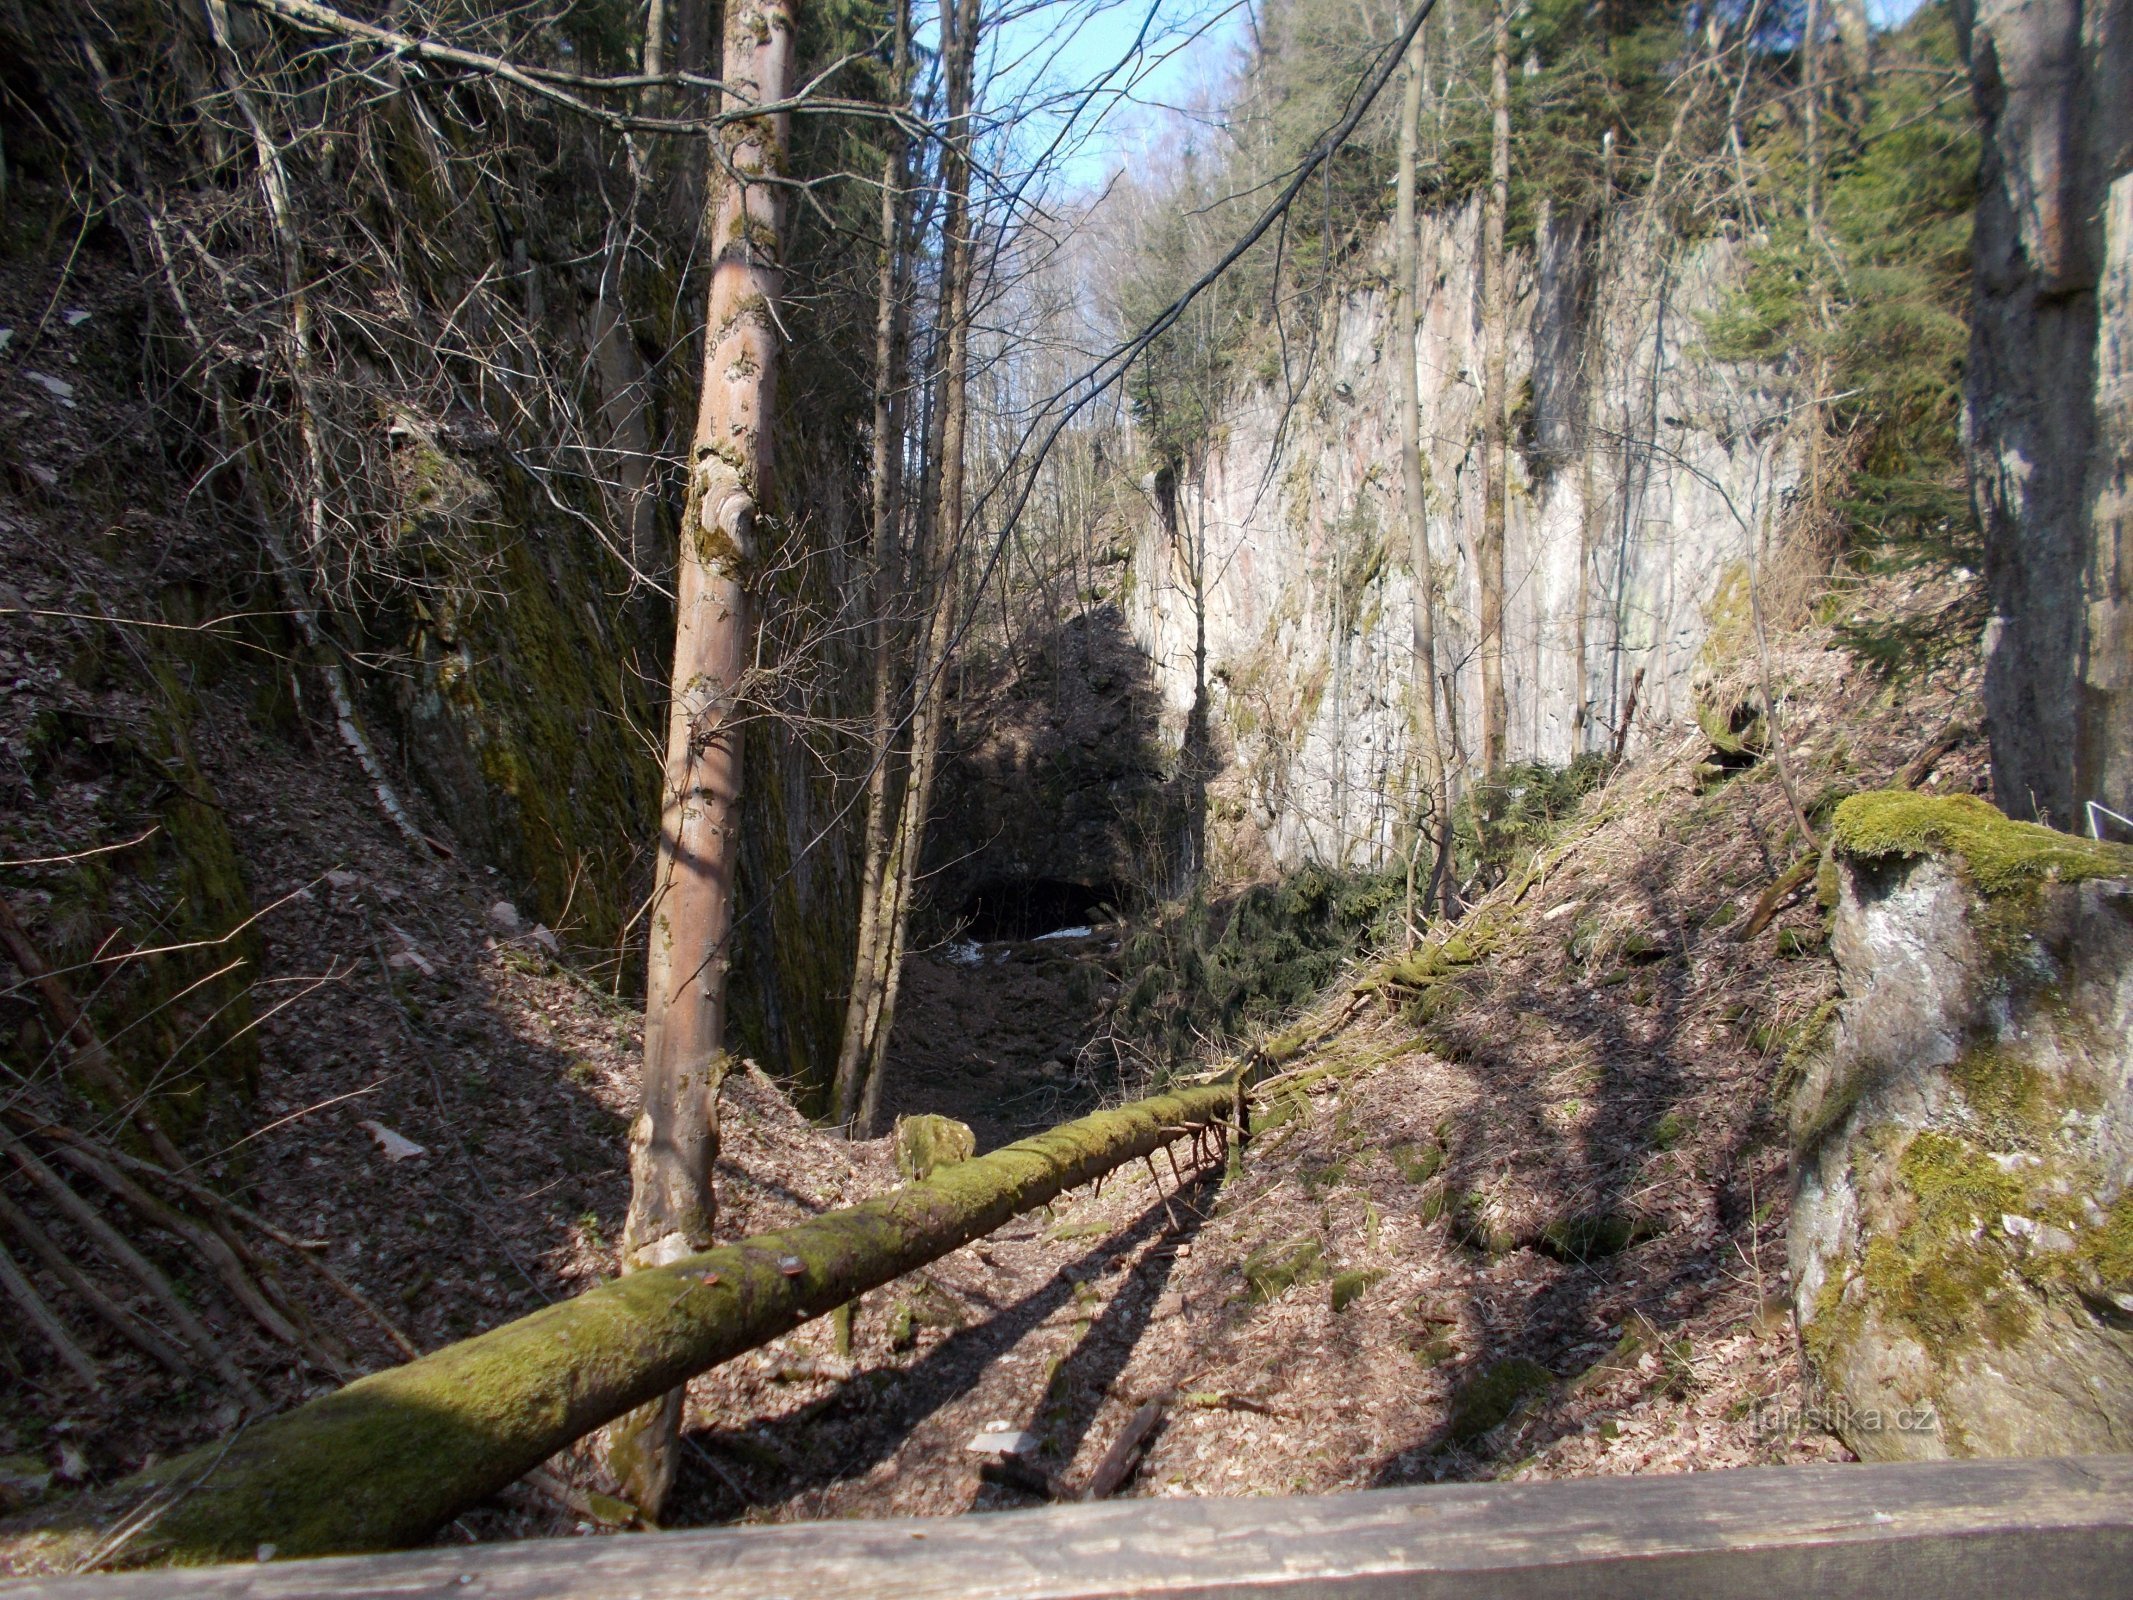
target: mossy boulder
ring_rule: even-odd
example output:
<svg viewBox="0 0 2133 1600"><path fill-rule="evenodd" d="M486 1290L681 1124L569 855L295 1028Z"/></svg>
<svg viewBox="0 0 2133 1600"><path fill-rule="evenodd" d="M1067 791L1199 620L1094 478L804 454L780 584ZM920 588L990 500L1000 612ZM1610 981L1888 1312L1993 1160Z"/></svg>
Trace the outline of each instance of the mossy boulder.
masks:
<svg viewBox="0 0 2133 1600"><path fill-rule="evenodd" d="M1796 1177L1790 1241L1794 1303L1808 1357L1833 1394L1845 1441L1868 1459L2133 1450L2133 938L2133 854L2006 819L1975 798L1873 794L1846 800L1833 818L1831 858L1838 889L1833 941L1845 992L1831 1034L1818 1026L1786 1060Z"/></svg>
<svg viewBox="0 0 2133 1600"><path fill-rule="evenodd" d="M1837 807L1832 820L1832 842L1837 855L1866 863L1930 857L1954 865L1968 882L1984 895L1997 897L2046 884L2133 878L2133 848L2087 840L2035 824L2012 821L1976 795L1935 796L1897 790L1851 795Z"/></svg>
<svg viewBox="0 0 2133 1600"><path fill-rule="evenodd" d="M968 1160L975 1154L975 1133L969 1125L938 1114L917 1114L897 1117L894 1131L896 1163L899 1172L907 1181L924 1179L940 1168Z"/></svg>

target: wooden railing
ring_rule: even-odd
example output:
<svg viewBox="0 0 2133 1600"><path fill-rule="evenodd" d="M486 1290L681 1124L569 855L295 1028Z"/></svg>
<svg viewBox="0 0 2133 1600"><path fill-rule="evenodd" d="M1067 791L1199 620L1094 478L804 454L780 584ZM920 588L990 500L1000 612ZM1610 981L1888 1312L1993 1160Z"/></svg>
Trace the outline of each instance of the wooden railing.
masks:
<svg viewBox="0 0 2133 1600"><path fill-rule="evenodd" d="M1459 1600L1687 1596L1708 1600L1871 1600L1898 1596L1934 1600L2086 1600L2133 1595L2133 1457L1770 1468L1657 1477L1401 1489L1293 1499L1135 1500L936 1520L851 1521L428 1549L389 1555L156 1571L0 1586L0 1597L36 1591L42 1600L404 1600L416 1596L467 1596L471 1600L843 1600L948 1600L1178 1600L1206 1596L1455 1597Z"/></svg>

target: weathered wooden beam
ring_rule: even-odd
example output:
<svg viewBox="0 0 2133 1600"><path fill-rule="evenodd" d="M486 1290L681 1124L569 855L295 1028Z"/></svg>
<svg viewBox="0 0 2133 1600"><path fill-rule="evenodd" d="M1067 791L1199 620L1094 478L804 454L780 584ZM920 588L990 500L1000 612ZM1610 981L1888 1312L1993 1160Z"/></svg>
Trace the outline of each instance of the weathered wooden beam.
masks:
<svg viewBox="0 0 2133 1600"><path fill-rule="evenodd" d="M266 1544L285 1557L409 1547L582 1436L704 1371L989 1233L1011 1218L1234 1112L1236 1088L1224 1082L1151 1098L1067 1123L859 1205L623 1277L254 1425L104 1492L56 1508L39 1538L60 1565L96 1551L118 1565L244 1559ZM123 1542L104 1531L132 1526Z"/></svg>
<svg viewBox="0 0 2133 1600"><path fill-rule="evenodd" d="M1547 1483L1456 1485L1292 1499L1133 1500L950 1519L851 1521L433 1549L385 1556L168 1570L34 1584L40 1600L392 1600L428 1595L487 1600L719 1600L858 1595L874 1600L1189 1600L1220 1595L1482 1600L1690 1596L1705 1600L1821 1600L1827 1596L1917 1596L1940 1600L2099 1600L2126 1595L2133 1584L2133 1457L1778 1468Z"/></svg>

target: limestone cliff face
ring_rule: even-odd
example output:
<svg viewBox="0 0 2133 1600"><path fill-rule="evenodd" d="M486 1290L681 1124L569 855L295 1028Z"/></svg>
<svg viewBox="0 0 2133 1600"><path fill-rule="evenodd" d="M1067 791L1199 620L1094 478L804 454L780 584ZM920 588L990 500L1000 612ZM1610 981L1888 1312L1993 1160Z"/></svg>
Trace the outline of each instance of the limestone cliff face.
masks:
<svg viewBox="0 0 2133 1600"><path fill-rule="evenodd" d="M1544 216L1531 249L1514 256L1511 368L1514 426L1507 546L1506 673L1512 759L1562 760L1609 744L1641 675L1634 744L1691 715L1691 679L1715 615L1745 609L1749 555L1767 553L1797 468L1786 402L1755 370L1705 357L1701 318L1721 305L1742 247L1724 238L1682 247L1623 216L1605 225ZM1155 661L1170 746L1181 748L1197 696L1207 695L1215 796L1212 847L1291 866L1308 859L1353 865L1382 862L1416 801L1416 748L1408 543L1400 490L1389 243L1369 282L1341 298L1313 350L1233 396L1205 459L1176 484L1154 482L1134 561L1129 608L1136 634ZM1422 221L1423 305L1417 338L1432 558L1442 596L1438 671L1456 677L1459 745L1471 756L1478 741L1477 584L1470 548L1481 519L1479 204L1427 216Z"/></svg>
<svg viewBox="0 0 2133 1600"><path fill-rule="evenodd" d="M1958 5L1984 129L1968 398L1968 431L1973 488L1985 530L1993 618L1988 631L1988 697L1996 795L2011 812L2081 829L2088 800L2133 813L2133 248L2133 0L1968 0Z"/></svg>

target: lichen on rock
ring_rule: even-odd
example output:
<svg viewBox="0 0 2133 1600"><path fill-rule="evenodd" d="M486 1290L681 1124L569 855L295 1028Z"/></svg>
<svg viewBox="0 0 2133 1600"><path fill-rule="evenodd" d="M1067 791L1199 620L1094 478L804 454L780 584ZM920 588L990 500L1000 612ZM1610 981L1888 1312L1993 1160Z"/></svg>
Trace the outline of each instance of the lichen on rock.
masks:
<svg viewBox="0 0 2133 1600"><path fill-rule="evenodd" d="M1834 942L1845 994L1832 1044L1804 1053L1788 1109L1797 1150L1791 1233L1794 1302L1806 1350L1853 1448L1869 1458L2128 1450L2133 1438L2133 853L2009 821L1979 799L1875 793L1847 800L1832 819L1832 857L1840 883Z"/></svg>

